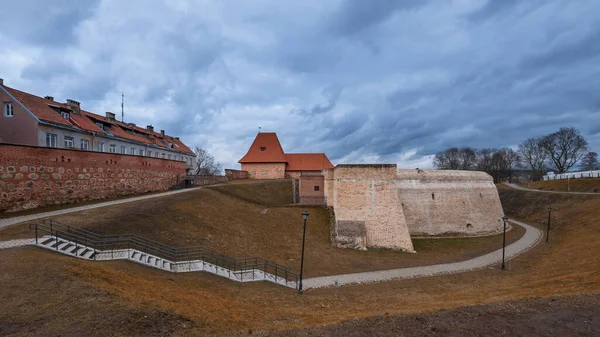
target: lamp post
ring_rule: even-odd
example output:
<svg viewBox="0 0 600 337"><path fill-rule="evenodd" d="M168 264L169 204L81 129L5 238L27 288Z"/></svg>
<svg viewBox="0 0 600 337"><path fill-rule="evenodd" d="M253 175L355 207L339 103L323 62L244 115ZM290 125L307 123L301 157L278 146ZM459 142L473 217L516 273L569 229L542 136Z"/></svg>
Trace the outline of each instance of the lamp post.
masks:
<svg viewBox="0 0 600 337"><path fill-rule="evenodd" d="M303 291L302 286L303 266L304 256L305 241L306 229L306 224L309 214L306 210L302 213L302 217L304 221L303 232L302 244L301 265L299 278L298 291L298 295L302 295Z"/></svg>
<svg viewBox="0 0 600 337"><path fill-rule="evenodd" d="M549 237L550 226L551 220L551 216L552 204L550 204L548 208L548 215L547 228L546 243L548 243Z"/></svg>
<svg viewBox="0 0 600 337"><path fill-rule="evenodd" d="M507 215L502 217L504 223L503 240L502 260L502 265L501 269L504 270L505 270L505 251L506 235L506 231L508 219Z"/></svg>

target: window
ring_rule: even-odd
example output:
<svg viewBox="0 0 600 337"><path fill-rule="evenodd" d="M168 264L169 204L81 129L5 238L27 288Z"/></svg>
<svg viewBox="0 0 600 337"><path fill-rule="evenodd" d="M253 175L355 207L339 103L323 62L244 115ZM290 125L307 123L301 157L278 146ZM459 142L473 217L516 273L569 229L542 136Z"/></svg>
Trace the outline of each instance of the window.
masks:
<svg viewBox="0 0 600 337"><path fill-rule="evenodd" d="M320 190L320 186L314 186L314 191L319 191Z"/></svg>
<svg viewBox="0 0 600 337"><path fill-rule="evenodd" d="M116 145L114 144L110 144L109 147L109 152L112 153L116 153Z"/></svg>
<svg viewBox="0 0 600 337"><path fill-rule="evenodd" d="M159 158L159 154L157 151L155 154L155 158Z"/></svg>
<svg viewBox="0 0 600 337"><path fill-rule="evenodd" d="M126 146L121 146L121 154L126 154Z"/></svg>
<svg viewBox="0 0 600 337"><path fill-rule="evenodd" d="M104 144L103 142L99 142L98 145L98 152L104 152Z"/></svg>
<svg viewBox="0 0 600 337"><path fill-rule="evenodd" d="M84 139L82 139L81 142L81 149L84 150L89 150L89 141Z"/></svg>
<svg viewBox="0 0 600 337"><path fill-rule="evenodd" d="M14 116L13 105L12 103L4 103L4 116L7 117L12 117Z"/></svg>
<svg viewBox="0 0 600 337"><path fill-rule="evenodd" d="M148 157L152 157L152 151L147 151L147 155Z"/></svg>
<svg viewBox="0 0 600 337"><path fill-rule="evenodd" d="M168 154L168 159L170 160L172 156L171 154Z"/></svg>
<svg viewBox="0 0 600 337"><path fill-rule="evenodd" d="M260 151L263 152L265 152L266 148L267 147L260 147Z"/></svg>
<svg viewBox="0 0 600 337"><path fill-rule="evenodd" d="M100 129L104 130L104 126L103 123L97 122L96 124Z"/></svg>
<svg viewBox="0 0 600 337"><path fill-rule="evenodd" d="M67 120L69 120L70 116L68 112L61 112L61 116Z"/></svg>
<svg viewBox="0 0 600 337"><path fill-rule="evenodd" d="M135 155L135 148L133 147L130 148L130 153L131 155Z"/></svg>
<svg viewBox="0 0 600 337"><path fill-rule="evenodd" d="M138 151L138 155L140 156L144 156L144 150L143 149L139 149Z"/></svg>
<svg viewBox="0 0 600 337"><path fill-rule="evenodd" d="M55 134L47 133L46 136L46 146L49 147L57 147L57 135Z"/></svg>
<svg viewBox="0 0 600 337"><path fill-rule="evenodd" d="M166 156L165 153L162 153L162 157L164 160Z"/></svg>
<svg viewBox="0 0 600 337"><path fill-rule="evenodd" d="M64 147L67 148L73 148L74 146L74 139L73 137L65 136L64 139Z"/></svg>

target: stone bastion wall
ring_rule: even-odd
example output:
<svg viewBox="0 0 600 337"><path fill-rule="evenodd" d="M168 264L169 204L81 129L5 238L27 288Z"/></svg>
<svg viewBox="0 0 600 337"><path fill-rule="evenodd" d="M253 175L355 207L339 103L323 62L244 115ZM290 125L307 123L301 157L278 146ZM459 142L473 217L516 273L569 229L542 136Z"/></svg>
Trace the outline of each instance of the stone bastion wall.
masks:
<svg viewBox="0 0 600 337"><path fill-rule="evenodd" d="M324 190L328 205L335 210L335 223L332 232L332 241L335 246L353 248L382 247L410 251L414 251L410 236L461 235L476 235L492 233L501 230L503 212L497 191L491 177L487 173L467 171L399 170L395 164L361 165L338 165L333 169L324 170L325 183Z"/></svg>

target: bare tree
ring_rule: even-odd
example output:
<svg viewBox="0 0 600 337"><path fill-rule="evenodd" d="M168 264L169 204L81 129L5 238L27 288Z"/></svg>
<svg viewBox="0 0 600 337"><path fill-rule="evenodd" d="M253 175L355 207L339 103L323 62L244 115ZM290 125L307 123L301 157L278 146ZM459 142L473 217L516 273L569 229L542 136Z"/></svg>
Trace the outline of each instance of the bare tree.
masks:
<svg viewBox="0 0 600 337"><path fill-rule="evenodd" d="M459 151L459 157L460 163L459 165L461 170L474 170L477 164L477 158L475 150L469 147L464 147L466 148L461 148Z"/></svg>
<svg viewBox="0 0 600 337"><path fill-rule="evenodd" d="M548 154L543 144L543 137L533 137L527 139L521 143L518 147L518 151L520 158L526 165L530 167L533 172L534 176L540 177L544 174L545 164L548 158Z"/></svg>
<svg viewBox="0 0 600 337"><path fill-rule="evenodd" d="M458 148L450 148L446 150L437 153L433 159L433 163L436 168L446 170L458 170L460 167L460 163L459 152Z"/></svg>
<svg viewBox="0 0 600 337"><path fill-rule="evenodd" d="M196 154L196 174L201 175L217 175L221 173L222 167L220 163L216 162L214 157L206 150L198 146L194 146L194 151Z"/></svg>
<svg viewBox="0 0 600 337"><path fill-rule="evenodd" d="M580 170L584 171L588 171L600 169L600 165L598 159L598 153L594 152L587 152L589 153L585 154L581 160L580 167L579 165Z"/></svg>
<svg viewBox="0 0 600 337"><path fill-rule="evenodd" d="M557 131L542 138L542 145L546 151L554 168L560 173L566 172L576 164L588 151L588 143L583 137L578 130L572 127L567 128L563 127Z"/></svg>
<svg viewBox="0 0 600 337"><path fill-rule="evenodd" d="M484 149L477 150L477 164L476 166L477 170L482 171L489 173L491 171L492 165L492 156L496 151L497 150L488 148L484 148Z"/></svg>
<svg viewBox="0 0 600 337"><path fill-rule="evenodd" d="M446 170L472 170L476 167L477 159L475 150L471 148L467 147L459 149L454 147L441 152L437 153L434 158L433 163L436 168Z"/></svg>

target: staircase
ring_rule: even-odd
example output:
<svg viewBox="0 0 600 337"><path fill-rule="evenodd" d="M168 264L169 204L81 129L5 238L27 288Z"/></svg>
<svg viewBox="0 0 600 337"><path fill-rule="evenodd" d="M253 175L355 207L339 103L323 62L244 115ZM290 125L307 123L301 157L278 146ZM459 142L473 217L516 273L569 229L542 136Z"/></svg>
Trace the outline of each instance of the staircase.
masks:
<svg viewBox="0 0 600 337"><path fill-rule="evenodd" d="M206 272L240 282L267 281L291 288L297 289L298 276L287 267L259 258L250 258L236 259L196 247L175 248L133 234L113 235L102 235L82 229L62 224L52 220L45 220L41 223L30 225L30 229L35 230L36 236L36 246L78 258L95 261L122 260L127 260L150 267L174 273L191 272Z"/></svg>

